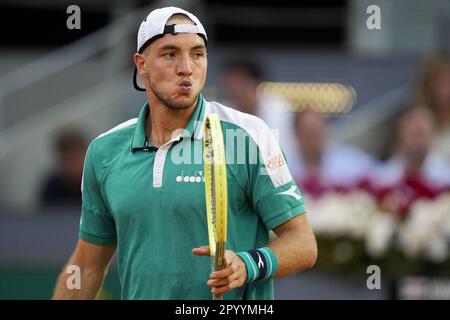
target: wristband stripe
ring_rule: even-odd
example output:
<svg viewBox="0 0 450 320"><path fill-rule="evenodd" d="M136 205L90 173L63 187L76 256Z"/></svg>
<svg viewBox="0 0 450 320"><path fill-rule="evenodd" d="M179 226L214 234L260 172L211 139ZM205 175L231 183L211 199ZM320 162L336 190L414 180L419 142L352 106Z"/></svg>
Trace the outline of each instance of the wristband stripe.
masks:
<svg viewBox="0 0 450 320"><path fill-rule="evenodd" d="M272 261L270 256L264 248L260 248L259 250L267 257L268 263L269 266L268 271L265 276L264 279L268 279L271 275L272 271Z"/></svg>
<svg viewBox="0 0 450 320"><path fill-rule="evenodd" d="M275 274L277 270L278 265L276 256L275 255L271 249L267 247L263 247L263 248L258 249L267 255L269 262L269 271L266 276L265 279L267 279Z"/></svg>
<svg viewBox="0 0 450 320"><path fill-rule="evenodd" d="M264 280L268 279L273 276L276 272L278 267L278 261L276 256L274 252L268 247L262 247L262 248L245 251L235 253L244 261L247 271L247 277L246 284L255 281L260 280Z"/></svg>
<svg viewBox="0 0 450 320"><path fill-rule="evenodd" d="M249 252L242 252L247 258L250 265L251 265L253 272L253 276L252 280L247 279L252 282L256 279L258 275L256 270L258 269L256 268L255 268L253 259L252 258L248 253Z"/></svg>

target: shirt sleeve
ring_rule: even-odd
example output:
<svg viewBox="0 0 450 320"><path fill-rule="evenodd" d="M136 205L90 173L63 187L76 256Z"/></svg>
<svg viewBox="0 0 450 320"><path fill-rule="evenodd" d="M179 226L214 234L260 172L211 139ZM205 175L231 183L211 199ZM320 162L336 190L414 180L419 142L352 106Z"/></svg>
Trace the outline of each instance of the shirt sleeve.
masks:
<svg viewBox="0 0 450 320"><path fill-rule="evenodd" d="M250 189L250 193L253 205L268 229L271 230L292 218L305 212L303 197L290 172L283 152L277 140L267 125L261 121L264 129L259 131L250 136L252 141L256 145L252 148L257 150L257 160L255 164L249 166Z"/></svg>
<svg viewBox="0 0 450 320"><path fill-rule="evenodd" d="M104 170L101 170L101 162L96 158L95 143L95 139L90 145L87 152L84 165L81 190L82 192L82 205L80 223L79 238L87 242L99 245L107 245L116 243L116 229L114 220L112 215L106 204L100 187L101 175L98 175Z"/></svg>

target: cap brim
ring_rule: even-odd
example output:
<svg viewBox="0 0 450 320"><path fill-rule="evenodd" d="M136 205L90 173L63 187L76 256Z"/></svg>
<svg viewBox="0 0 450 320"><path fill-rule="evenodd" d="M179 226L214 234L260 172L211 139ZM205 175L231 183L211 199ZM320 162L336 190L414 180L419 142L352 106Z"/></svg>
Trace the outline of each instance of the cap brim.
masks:
<svg viewBox="0 0 450 320"><path fill-rule="evenodd" d="M137 69L135 66L133 76L133 85L136 90L141 91L146 91L144 83L142 79L137 73Z"/></svg>

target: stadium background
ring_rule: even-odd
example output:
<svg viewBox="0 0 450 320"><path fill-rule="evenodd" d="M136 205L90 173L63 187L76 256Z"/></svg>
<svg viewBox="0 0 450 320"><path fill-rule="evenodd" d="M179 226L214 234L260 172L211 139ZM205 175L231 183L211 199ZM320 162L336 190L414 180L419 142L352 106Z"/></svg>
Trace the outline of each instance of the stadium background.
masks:
<svg viewBox="0 0 450 320"><path fill-rule="evenodd" d="M135 34L140 22L151 9L170 4L194 11L204 23L210 39L208 49L209 66L206 97L211 100L224 98L222 74L228 57L257 60L264 71L264 79L271 82L320 83L338 83L353 91L348 97L351 110L335 110L327 115L330 137L339 142L354 145L382 162L388 157L391 140L400 116L409 107L420 69L427 56L450 50L450 2L443 0L424 1L414 0L281 1L267 2L245 0L235 1L130 1L78 0L74 2L42 0L38 3L24 0L3 0L0 8L0 299L48 299L51 295L57 275L72 252L77 239L79 210L76 206L45 207L41 205L42 181L57 164L53 150L54 137L62 128L77 127L90 139L137 114L146 97L132 88L132 54L135 50ZM280 299L388 299L413 297L449 298L448 255L436 262L418 254L414 257L403 254L387 259L368 255L361 236L349 237L342 233L324 232L323 236L318 230L319 260L315 269L276 281L276 297ZM102 299L117 299L120 293L116 267L113 263L102 292ZM381 265L382 285L380 290L369 290L366 285L367 267L372 264ZM66 10L73 3L81 8L81 30L69 30L65 24L69 15ZM381 30L370 30L367 26L367 6L376 4L381 10ZM443 235L448 254L449 232ZM450 204L444 201L444 212L450 210ZM325 97L325 101L332 102L333 98Z"/></svg>

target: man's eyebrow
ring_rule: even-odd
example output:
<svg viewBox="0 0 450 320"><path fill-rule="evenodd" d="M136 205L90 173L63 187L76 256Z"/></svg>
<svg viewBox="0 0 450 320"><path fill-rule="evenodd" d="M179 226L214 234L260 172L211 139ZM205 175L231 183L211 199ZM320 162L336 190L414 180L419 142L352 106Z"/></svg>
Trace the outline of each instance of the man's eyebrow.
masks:
<svg viewBox="0 0 450 320"><path fill-rule="evenodd" d="M197 45L191 48L191 50L203 49L207 50L206 49L205 45L201 44L198 44L200 45Z"/></svg>
<svg viewBox="0 0 450 320"><path fill-rule="evenodd" d="M166 50L177 50L180 48L174 45L166 44L168 45L164 45L158 49L161 51Z"/></svg>
<svg viewBox="0 0 450 320"><path fill-rule="evenodd" d="M181 49L177 46L169 44L166 44L159 48L160 51L169 50L178 50ZM190 50L205 49L206 49L205 45L201 44L200 44L191 48Z"/></svg>

